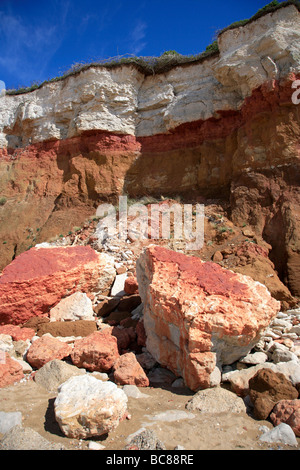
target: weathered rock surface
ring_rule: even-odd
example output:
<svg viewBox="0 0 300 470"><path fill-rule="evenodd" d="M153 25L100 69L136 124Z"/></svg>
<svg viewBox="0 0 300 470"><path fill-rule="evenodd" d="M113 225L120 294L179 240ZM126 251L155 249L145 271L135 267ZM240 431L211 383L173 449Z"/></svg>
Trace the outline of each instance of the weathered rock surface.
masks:
<svg viewBox="0 0 300 470"><path fill-rule="evenodd" d="M280 424L269 431L260 436L260 440L264 442L267 442L272 444L277 443L283 444L294 447L297 447L298 444L294 433L291 427L285 423L280 423Z"/></svg>
<svg viewBox="0 0 300 470"><path fill-rule="evenodd" d="M67 321L86 320L90 321L94 319L94 314L92 302L86 293L79 292L75 292L75 293L63 299L54 307L50 311L50 321Z"/></svg>
<svg viewBox="0 0 300 470"><path fill-rule="evenodd" d="M58 359L55 359L48 362L37 371L34 376L34 381L38 384L43 387L50 392L55 391L56 392L59 387L70 378L74 376L82 375L86 373L86 371L63 361Z"/></svg>
<svg viewBox="0 0 300 470"><path fill-rule="evenodd" d="M136 333L134 328L133 327L125 328L113 327L111 331L111 334L117 338L117 342L119 353L121 354L127 350L132 342L136 339Z"/></svg>
<svg viewBox="0 0 300 470"><path fill-rule="evenodd" d="M190 399L186 405L186 408L191 411L199 411L203 413L221 413L225 412L236 413L246 412L246 406L242 398L238 397L236 394L221 387L215 387L208 389L199 391Z"/></svg>
<svg viewBox="0 0 300 470"><path fill-rule="evenodd" d="M254 414L257 419L267 419L275 405L275 404L281 400L292 400L298 398L298 391L284 375L280 373L276 373L269 369L260 369L249 381L249 395L254 407Z"/></svg>
<svg viewBox="0 0 300 470"><path fill-rule="evenodd" d="M218 264L202 262L199 258L191 257L154 245L144 251L137 262L137 275L140 293L144 306L144 325L147 337L146 347L161 365L168 367L176 374L183 377L187 386L193 390L209 387L211 383L211 375L217 365L230 364L250 351L279 310L279 302L272 298L265 287L249 278L222 268Z"/></svg>
<svg viewBox="0 0 300 470"><path fill-rule="evenodd" d="M108 433L115 429L127 411L127 395L112 382L103 382L91 376L85 375L71 378L60 386L54 405L56 419L63 433L68 437L80 439L84 439L95 436L100 436Z"/></svg>
<svg viewBox="0 0 300 470"><path fill-rule="evenodd" d="M129 295L138 293L138 284L136 278L133 276L126 278L124 285L124 289L126 294L130 294Z"/></svg>
<svg viewBox="0 0 300 470"><path fill-rule="evenodd" d="M7 432L4 436L0 443L0 450L21 450L25 451L32 450L66 450L62 444L56 444L50 442L33 429L20 425L16 425Z"/></svg>
<svg viewBox="0 0 300 470"><path fill-rule="evenodd" d="M27 328L27 327L22 328L16 325L2 325L4 326L0 326L0 335L2 334L11 336L13 341L27 340L31 340L32 338L35 334L35 330L31 328Z"/></svg>
<svg viewBox="0 0 300 470"><path fill-rule="evenodd" d="M61 322L61 321L41 323L37 329L37 335L42 336L48 333L55 337L84 337L89 335L96 331L97 331L97 326L95 321L83 320L74 320L76 321Z"/></svg>
<svg viewBox="0 0 300 470"><path fill-rule="evenodd" d="M296 363L292 361L276 364L268 362L247 368L242 370L238 370L226 373L222 375L222 382L229 382L231 386L231 390L238 395L243 397L249 394L249 382L251 378L255 376L258 371L262 369L271 369L273 372L283 374L287 380L291 382L294 387L300 382L300 364Z"/></svg>
<svg viewBox="0 0 300 470"><path fill-rule="evenodd" d="M113 371L114 383L121 385L135 385L141 387L145 387L149 386L149 380L147 376L139 363L136 358L135 354L130 352L122 355L117 359L113 366L114 373Z"/></svg>
<svg viewBox="0 0 300 470"><path fill-rule="evenodd" d="M141 428L135 433L127 438L127 444L124 450L164 450L166 449L165 445L161 442L153 431L145 428Z"/></svg>
<svg viewBox="0 0 300 470"><path fill-rule="evenodd" d="M72 347L56 338L46 335L44 335L33 342L29 348L26 357L26 359L31 366L38 369L44 366L48 362L54 359L62 359L70 355Z"/></svg>
<svg viewBox="0 0 300 470"><path fill-rule="evenodd" d="M96 252L88 246L69 247L33 248L17 257L12 263L5 268L0 276L0 324L18 324L25 323L30 317L47 315L49 309L60 301L63 297L77 291L84 292L105 292L109 290L115 276L113 261L107 254L101 254Z"/></svg>
<svg viewBox="0 0 300 470"><path fill-rule="evenodd" d="M6 433L15 426L23 424L22 423L22 413L18 411L16 412L7 412L7 413L0 411L0 433L4 434Z"/></svg>
<svg viewBox="0 0 300 470"><path fill-rule="evenodd" d="M82 339L75 341L71 355L72 363L78 367L85 368L90 371L94 371L105 372L110 370L117 359L118 359L119 355L116 336L111 335L110 331L105 330L103 331L98 331Z"/></svg>
<svg viewBox="0 0 300 470"><path fill-rule="evenodd" d="M295 399L293 400L280 400L274 407L270 415L270 418L275 427L282 423L286 423L291 427L294 432L296 436L300 437L300 399Z"/></svg>

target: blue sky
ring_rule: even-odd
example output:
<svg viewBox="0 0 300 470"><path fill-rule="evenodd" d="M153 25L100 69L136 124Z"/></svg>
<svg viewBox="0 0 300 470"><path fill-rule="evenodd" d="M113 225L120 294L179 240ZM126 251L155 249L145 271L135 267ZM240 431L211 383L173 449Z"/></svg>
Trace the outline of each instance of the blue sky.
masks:
<svg viewBox="0 0 300 470"><path fill-rule="evenodd" d="M266 5L271 0L217 0L211 1L187 0L48 0L0 0L0 89L2 80L7 89L30 85L34 82L40 82L60 75L76 63L110 58L118 55L131 54L141 56L159 56L167 50L173 50L186 55L200 53L215 39L215 32L235 21L251 17L259 9Z"/></svg>

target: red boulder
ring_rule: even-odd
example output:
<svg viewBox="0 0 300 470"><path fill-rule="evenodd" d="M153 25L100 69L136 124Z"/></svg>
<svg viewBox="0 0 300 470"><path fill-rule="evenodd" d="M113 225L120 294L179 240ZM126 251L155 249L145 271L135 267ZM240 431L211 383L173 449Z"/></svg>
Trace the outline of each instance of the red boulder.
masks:
<svg viewBox="0 0 300 470"><path fill-rule="evenodd" d="M66 247L34 248L21 254L5 268L0 276L0 325L7 324L24 324L30 317L47 315L50 308L54 306L64 297L78 291L86 293L99 292L108 293L115 276L115 271L112 258L105 254L98 253L89 246L70 246Z"/></svg>

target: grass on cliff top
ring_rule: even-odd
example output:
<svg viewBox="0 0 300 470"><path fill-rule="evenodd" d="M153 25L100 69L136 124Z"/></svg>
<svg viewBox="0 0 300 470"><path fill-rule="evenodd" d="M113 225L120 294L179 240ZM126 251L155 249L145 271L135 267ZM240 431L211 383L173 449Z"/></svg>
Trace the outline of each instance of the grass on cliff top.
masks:
<svg viewBox="0 0 300 470"><path fill-rule="evenodd" d="M17 89L6 90L6 95L16 95L30 92L40 88L46 84L63 80L68 77L76 75L83 71L93 67L115 68L121 65L133 65L145 75L151 75L164 73L179 65L187 65L193 63L198 63L219 53L218 42L216 39L214 42L206 47L205 51L195 55L182 55L175 51L166 51L159 57L154 57L118 56L113 58L91 62L87 62L75 63L65 72L60 76L47 80L41 83L35 81L30 87L20 87ZM226 31L240 27L250 23L260 18L265 15L273 12L281 8L293 5L300 11L300 0L288 0L280 3L276 0L273 0L250 18L235 22L216 33L217 37Z"/></svg>

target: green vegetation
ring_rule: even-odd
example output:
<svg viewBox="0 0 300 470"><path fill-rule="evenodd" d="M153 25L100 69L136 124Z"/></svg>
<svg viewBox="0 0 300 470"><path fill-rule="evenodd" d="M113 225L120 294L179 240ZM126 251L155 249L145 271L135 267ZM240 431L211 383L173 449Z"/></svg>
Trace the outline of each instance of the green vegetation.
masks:
<svg viewBox="0 0 300 470"><path fill-rule="evenodd" d="M134 66L145 75L151 75L164 73L179 65L184 66L193 63L199 63L219 53L218 41L214 40L211 44L206 47L205 51L194 55L183 55L173 50L166 51L159 57L138 57L129 55L119 56L113 58L91 62L81 62L73 64L70 69L66 71L60 76L41 82L34 82L30 87L20 87L17 89L5 91L7 95L14 95L26 93L36 90L46 84L63 80L67 78L78 74L92 67L116 68L122 65ZM295 5L300 12L300 0L288 0L280 3L276 0L273 0L255 14L251 18L238 21L233 23L227 27L217 32L217 37L228 30L243 26L250 23L267 14L290 5Z"/></svg>
<svg viewBox="0 0 300 470"><path fill-rule="evenodd" d="M3 206L6 202L7 201L6 197L0 197L0 206Z"/></svg>
<svg viewBox="0 0 300 470"><path fill-rule="evenodd" d="M243 26L256 20L265 15L273 12L281 8L291 5L295 5L298 9L300 12L300 4L299 0L290 0L282 2L281 3L276 0L273 0L273 1L269 3L265 6L257 11L256 14L251 17L252 18L242 20L235 22L218 32L218 36L228 30L237 28L238 27Z"/></svg>

